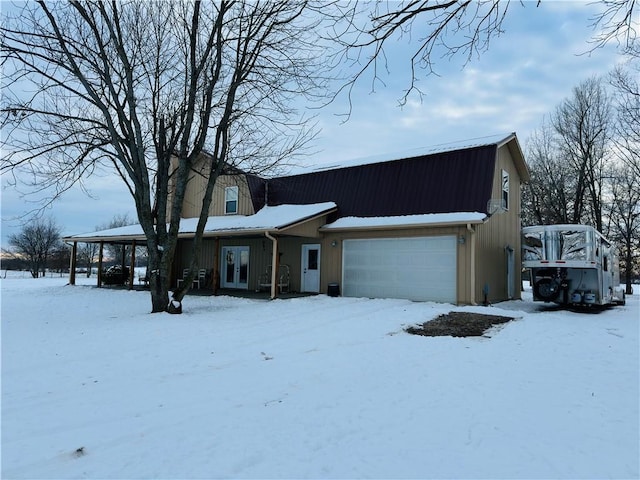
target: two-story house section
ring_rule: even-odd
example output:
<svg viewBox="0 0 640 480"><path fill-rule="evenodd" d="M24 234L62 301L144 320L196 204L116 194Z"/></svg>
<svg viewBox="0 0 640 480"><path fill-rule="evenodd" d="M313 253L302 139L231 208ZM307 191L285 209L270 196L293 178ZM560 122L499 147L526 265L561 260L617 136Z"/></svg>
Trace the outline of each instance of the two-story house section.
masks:
<svg viewBox="0 0 640 480"><path fill-rule="evenodd" d="M493 302L520 297L520 275L521 185L529 180L529 174L517 136L513 133L435 146L403 153L337 163L293 175L266 178L235 170L222 174L217 182L205 235L206 240L200 267L209 271L210 290L229 289L257 290L271 283L273 296L278 295L281 271L286 270L288 291L319 293L339 291L344 296L395 298L465 304ZM180 251L173 272L180 272L189 262L189 233L194 231L203 191L205 177L195 171L184 201ZM107 241L120 234L117 230L67 237L67 242ZM141 234L130 234L129 240L145 241Z"/></svg>

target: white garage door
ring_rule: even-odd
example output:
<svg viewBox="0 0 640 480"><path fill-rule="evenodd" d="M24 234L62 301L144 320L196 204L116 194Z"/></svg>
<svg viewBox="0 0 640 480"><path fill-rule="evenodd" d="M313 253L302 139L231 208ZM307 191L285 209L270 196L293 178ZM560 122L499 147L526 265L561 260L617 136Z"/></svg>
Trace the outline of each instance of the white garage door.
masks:
<svg viewBox="0 0 640 480"><path fill-rule="evenodd" d="M387 298L401 298L413 300L456 303L456 253L457 245L455 236L345 240L343 246L343 295L354 297Z"/></svg>

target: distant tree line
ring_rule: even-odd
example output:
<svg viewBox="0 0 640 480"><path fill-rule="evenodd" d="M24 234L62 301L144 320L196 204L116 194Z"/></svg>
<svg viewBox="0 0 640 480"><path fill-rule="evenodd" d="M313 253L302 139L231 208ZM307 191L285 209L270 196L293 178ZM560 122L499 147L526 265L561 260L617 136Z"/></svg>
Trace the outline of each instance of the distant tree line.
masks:
<svg viewBox="0 0 640 480"><path fill-rule="evenodd" d="M70 265L70 248L61 239L61 229L53 218L34 218L24 225L19 232L8 237L10 249L2 250L2 269L7 270L28 270L33 278L44 277L47 271L60 273L68 272ZM78 269L84 271L89 278L98 261L99 249L99 243L81 243L78 249L77 256ZM105 244L106 260L104 266L120 263L123 258L127 259L127 247L123 245L115 245ZM114 216L110 222L96 227L96 231L120 227L135 223L125 214ZM136 254L136 262L138 266L146 266L146 252L144 247L137 247Z"/></svg>

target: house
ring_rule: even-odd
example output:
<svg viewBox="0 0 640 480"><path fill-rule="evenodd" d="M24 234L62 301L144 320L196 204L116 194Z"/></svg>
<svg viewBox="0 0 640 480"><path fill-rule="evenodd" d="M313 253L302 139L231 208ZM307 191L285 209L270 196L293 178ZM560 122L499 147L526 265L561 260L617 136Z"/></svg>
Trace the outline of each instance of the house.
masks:
<svg viewBox="0 0 640 480"><path fill-rule="evenodd" d="M410 300L473 304L520 298L521 271L520 242L521 185L529 180L529 172L516 136L512 133L423 149L399 155L337 163L299 174L266 178L237 171L223 174L217 182L206 228L200 268L207 269L213 281L210 288L255 290L264 285L261 280L272 265L288 267L288 289L299 292L340 293L345 296L405 298ZM189 237L195 230L205 179L203 175L194 175L188 186L183 206L179 245L173 282L178 282L181 270L189 264ZM64 238L69 242L145 242L140 228L136 226ZM272 297L278 293L273 281Z"/></svg>

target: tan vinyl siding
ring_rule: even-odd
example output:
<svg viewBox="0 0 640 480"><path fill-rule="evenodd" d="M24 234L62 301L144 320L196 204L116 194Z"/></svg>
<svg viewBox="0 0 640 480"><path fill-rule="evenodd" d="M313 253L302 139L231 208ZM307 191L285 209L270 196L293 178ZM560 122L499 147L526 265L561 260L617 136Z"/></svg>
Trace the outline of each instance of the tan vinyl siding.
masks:
<svg viewBox="0 0 640 480"><path fill-rule="evenodd" d="M221 175L217 180L214 189L212 201L209 210L208 216L220 216L225 215L225 187L238 186L238 210L237 214L244 215L250 215L255 213L253 209L250 193L245 175ZM199 216L202 204L202 200L206 187L206 177L193 173L190 179L183 204L182 218L193 218Z"/></svg>
<svg viewBox="0 0 640 480"><path fill-rule="evenodd" d="M310 239L317 239L320 235L318 231L320 227L321 227L327 223L326 219L326 215L289 228L283 229L282 232L283 234L288 235L304 237L308 237ZM312 242L305 242L308 243L314 243Z"/></svg>
<svg viewBox="0 0 640 480"><path fill-rule="evenodd" d="M249 290L254 290L258 288L260 275L264 273L272 261L272 241L266 237L255 236L251 238L219 238L216 244L216 238L208 238L204 240L199 267L206 269L211 272L220 270L220 250L226 246L246 246L250 248L249 269ZM315 244L320 243L319 239L295 237L278 237L278 250L280 254L280 264L289 265L291 277L290 291L297 291L300 287L301 261L301 250L303 244ZM191 240L184 240L180 242L179 257L179 267L173 283L181 276L183 269L188 267L190 259ZM216 245L218 250L216 255Z"/></svg>
<svg viewBox="0 0 640 480"><path fill-rule="evenodd" d="M484 300L483 289L488 286L488 301L494 302L508 299L507 288L507 245L514 250L514 298L518 299L521 295L520 287L521 277L520 243L521 215L521 180L508 149L504 146L498 150L498 156L496 164L491 199L499 199L502 195L502 170L508 171L509 175L510 186L509 191L509 208L507 212L493 215L485 224L477 226L476 277L475 294L476 300L479 304Z"/></svg>

